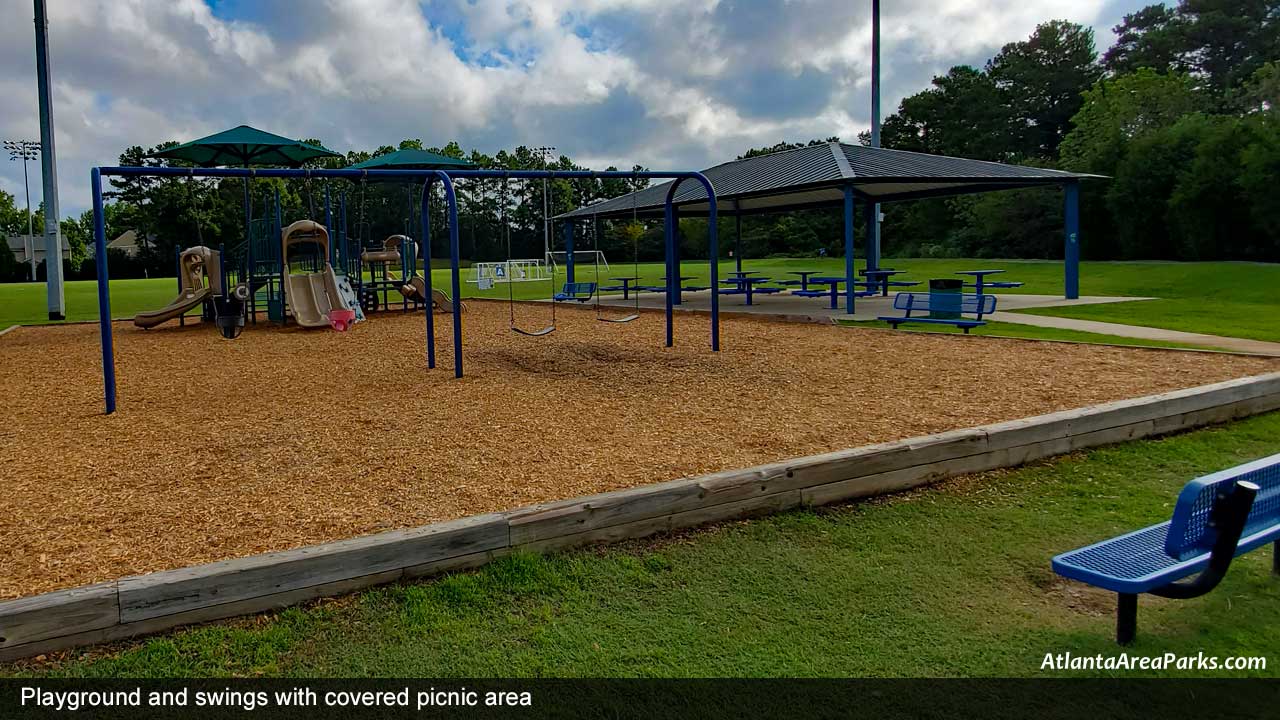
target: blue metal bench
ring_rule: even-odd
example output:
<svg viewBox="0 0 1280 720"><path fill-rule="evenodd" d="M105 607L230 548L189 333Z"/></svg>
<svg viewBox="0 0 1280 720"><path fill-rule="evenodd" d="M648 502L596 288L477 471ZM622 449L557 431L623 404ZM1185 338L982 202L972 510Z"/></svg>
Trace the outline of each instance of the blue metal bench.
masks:
<svg viewBox="0 0 1280 720"><path fill-rule="evenodd" d="M626 288L620 285L614 286L603 286L598 289L606 292L613 292L634 289L630 287Z"/></svg>
<svg viewBox="0 0 1280 720"><path fill-rule="evenodd" d="M1136 629L1137 597L1142 593L1177 599L1195 598L1210 592L1221 581L1234 557L1272 542L1273 546L1272 572L1280 575L1280 454L1192 480L1182 489L1169 521L1059 555L1051 561L1057 574L1118 593L1116 641L1121 644L1132 642ZM1188 582L1176 582L1193 575L1198 577Z"/></svg>
<svg viewBox="0 0 1280 720"><path fill-rule="evenodd" d="M575 301L582 303L586 302L594 296L596 289L596 283L592 282L574 282L572 283L565 283L561 292L555 294L553 298L556 302Z"/></svg>
<svg viewBox="0 0 1280 720"><path fill-rule="evenodd" d="M961 328L967 335L972 328L986 325L981 316L994 313L998 299L992 295L976 295L952 293L896 293L894 300L894 309L905 311L903 316L879 316L879 320L889 323L895 329L902 324L911 323L951 325ZM976 319L958 318L943 318L912 316L912 312L970 314L976 315Z"/></svg>
<svg viewBox="0 0 1280 720"><path fill-rule="evenodd" d="M792 290L790 294L795 296L808 297L812 298L815 297L829 297L832 293L828 290Z"/></svg>

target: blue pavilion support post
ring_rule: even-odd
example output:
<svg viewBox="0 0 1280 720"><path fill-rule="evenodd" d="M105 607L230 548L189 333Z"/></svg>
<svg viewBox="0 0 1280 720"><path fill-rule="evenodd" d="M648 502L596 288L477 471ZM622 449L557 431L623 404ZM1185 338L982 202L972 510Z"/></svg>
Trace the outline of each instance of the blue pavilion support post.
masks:
<svg viewBox="0 0 1280 720"><path fill-rule="evenodd" d="M852 185L844 187L843 215L846 287L846 314L851 315L855 314L855 288L854 229L855 214L854 207L854 190Z"/></svg>
<svg viewBox="0 0 1280 720"><path fill-rule="evenodd" d="M879 270L881 253L880 240L881 235L879 218L881 206L877 203L867 203L866 208L866 270Z"/></svg>
<svg viewBox="0 0 1280 720"><path fill-rule="evenodd" d="M1064 280L1066 299L1079 299L1079 265L1080 255L1079 232L1079 182L1069 182L1064 187L1064 227L1065 242L1064 255L1065 275Z"/></svg>
<svg viewBox="0 0 1280 720"><path fill-rule="evenodd" d="M564 225L564 239L566 251L566 282L571 283L575 282L575 270L574 257L575 253L574 244L574 225L572 221L567 221Z"/></svg>
<svg viewBox="0 0 1280 720"><path fill-rule="evenodd" d="M104 388L105 413L110 414L116 411L116 384L111 317L104 211L102 193L101 172L99 168L94 168L91 172L91 185L94 226L95 260L97 275L97 282Z"/></svg>
<svg viewBox="0 0 1280 720"><path fill-rule="evenodd" d="M734 253L735 259L736 271L741 273L742 269L741 243L742 229L742 225L740 201L736 200L734 202L735 226ZM714 286L716 278L713 273L712 283Z"/></svg>

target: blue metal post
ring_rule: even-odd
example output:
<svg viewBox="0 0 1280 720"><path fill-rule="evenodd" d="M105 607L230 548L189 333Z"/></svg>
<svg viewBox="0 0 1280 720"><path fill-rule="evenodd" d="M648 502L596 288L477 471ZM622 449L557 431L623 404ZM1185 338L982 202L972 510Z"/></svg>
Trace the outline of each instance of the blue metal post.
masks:
<svg viewBox="0 0 1280 720"><path fill-rule="evenodd" d="M1064 201L1065 249L1064 254L1065 276L1065 298L1070 299L1079 299L1079 264L1080 256L1079 233L1079 182L1070 182L1064 186Z"/></svg>
<svg viewBox="0 0 1280 720"><path fill-rule="evenodd" d="M666 347L672 347L674 343L673 326L673 301L672 284L674 271L673 266L673 253L671 248L673 243L675 214L673 206L669 200L664 209L664 257L666 281L665 304L666 320ZM713 287L713 292L717 291Z"/></svg>
<svg viewBox="0 0 1280 720"><path fill-rule="evenodd" d="M880 224L879 220L880 210L880 205L876 203L867 203L866 208L866 242L866 269L871 270L880 270Z"/></svg>
<svg viewBox="0 0 1280 720"><path fill-rule="evenodd" d="M333 233L330 187L328 181L325 184L325 227L327 232ZM331 265L335 264L337 248L335 243L330 242L329 253L330 257L326 259Z"/></svg>
<svg viewBox="0 0 1280 720"><path fill-rule="evenodd" d="M741 237L742 233L742 225L740 201L734 200L735 222L735 233L734 252L736 268L737 272L741 273L742 269ZM717 278L713 275L712 280L714 286L714 282Z"/></svg>
<svg viewBox="0 0 1280 720"><path fill-rule="evenodd" d="M718 277L718 220L717 205L714 194L714 190L704 178L699 178L704 181L709 199L708 240L710 263L710 273L712 280L711 317L712 331L711 345L713 352L718 352L720 348L719 335L719 316L718 289L715 284Z"/></svg>
<svg viewBox="0 0 1280 720"><path fill-rule="evenodd" d="M672 299L672 304L678 306L682 304L682 290L680 278L680 248L679 225L679 209L673 205L672 210L672 230L671 235L672 239L670 248L671 252L671 268L672 272L668 274L669 281L668 294Z"/></svg>
<svg viewBox="0 0 1280 720"><path fill-rule="evenodd" d="M249 313L251 321L255 324L257 315L256 304L256 292L253 286L254 270L254 259L252 229L252 204L250 192L250 178L245 176L243 184L244 241L245 249L245 255L244 278L250 291L249 304Z"/></svg>
<svg viewBox="0 0 1280 720"><path fill-rule="evenodd" d="M283 221L279 187L274 191L275 209L275 223L274 246L279 254L277 267L279 286L280 316L280 325L287 325L285 286L286 261L282 244Z"/></svg>
<svg viewBox="0 0 1280 720"><path fill-rule="evenodd" d="M855 279L854 238L854 191L852 186L845 186L844 191L843 211L846 288L846 314L853 315L855 311L855 294L856 290Z"/></svg>
<svg viewBox="0 0 1280 720"><path fill-rule="evenodd" d="M100 168L94 168L91 172L91 185L94 226L95 262L97 272L99 315L103 370L105 413L110 414L116 410L116 384L110 304L109 283L101 177Z"/></svg>
<svg viewBox="0 0 1280 720"><path fill-rule="evenodd" d="M436 173L444 185L448 209L451 256L451 281L453 313L453 328L455 371L455 377L459 378L463 376L462 343L462 311L460 271L460 243L456 194L452 180L446 173Z"/></svg>
<svg viewBox="0 0 1280 720"><path fill-rule="evenodd" d="M340 260L344 273L350 274L350 265L348 245L348 232L347 199L346 191L344 189L339 198L339 223L341 232L339 250L340 256Z"/></svg>
<svg viewBox="0 0 1280 720"><path fill-rule="evenodd" d="M421 229L420 234L425 262L424 283L425 287L426 341L428 368L433 369L436 365L434 327L434 312L430 249L430 188L432 183L429 179L423 186L421 201Z"/></svg>
<svg viewBox="0 0 1280 720"><path fill-rule="evenodd" d="M574 257L575 253L574 244L574 225L572 221L566 221L564 225L564 237L566 252L566 282L571 283L575 282L575 270Z"/></svg>

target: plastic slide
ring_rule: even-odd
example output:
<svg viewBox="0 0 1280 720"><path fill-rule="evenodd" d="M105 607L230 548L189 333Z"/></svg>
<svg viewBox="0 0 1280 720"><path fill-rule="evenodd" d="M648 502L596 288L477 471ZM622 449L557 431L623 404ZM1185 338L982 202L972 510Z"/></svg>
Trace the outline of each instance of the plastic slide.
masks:
<svg viewBox="0 0 1280 720"><path fill-rule="evenodd" d="M163 308L158 310L139 313L134 317L134 323L137 327L146 328L152 328L172 319L177 318L189 311L200 306L210 294L209 288L198 288L200 289L185 292Z"/></svg>
<svg viewBox="0 0 1280 720"><path fill-rule="evenodd" d="M287 307L300 327L312 328L330 326L339 331L344 331L356 320L356 313L339 287L338 281L331 264L325 262L322 271L310 273L284 273L284 290ZM295 245L314 244L321 258L328 258L330 248L328 231L324 226L309 220L298 220L282 230L282 257L288 260L290 248Z"/></svg>
<svg viewBox="0 0 1280 720"><path fill-rule="evenodd" d="M424 301L426 296L426 283L423 277L415 274L406 284L401 287L401 293L406 297L412 300ZM441 290L433 288L431 293L432 299L433 311L439 313L448 313L452 311L452 302L448 294ZM465 311L465 302L462 307Z"/></svg>

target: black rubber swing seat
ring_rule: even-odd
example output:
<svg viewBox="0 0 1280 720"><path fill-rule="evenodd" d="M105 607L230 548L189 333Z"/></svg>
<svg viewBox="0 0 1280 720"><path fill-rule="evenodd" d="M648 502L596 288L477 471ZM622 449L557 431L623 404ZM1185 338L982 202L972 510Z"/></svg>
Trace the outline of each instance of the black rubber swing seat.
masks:
<svg viewBox="0 0 1280 720"><path fill-rule="evenodd" d="M551 326L535 331L528 331L514 326L510 329L519 334L532 337L539 337L547 335L551 333L556 329L555 326Z"/></svg>
<svg viewBox="0 0 1280 720"><path fill-rule="evenodd" d="M598 317L597 320L602 322L617 323L627 323L639 319L640 315L638 314L633 314L618 318L610 318Z"/></svg>

